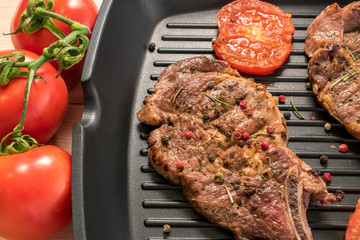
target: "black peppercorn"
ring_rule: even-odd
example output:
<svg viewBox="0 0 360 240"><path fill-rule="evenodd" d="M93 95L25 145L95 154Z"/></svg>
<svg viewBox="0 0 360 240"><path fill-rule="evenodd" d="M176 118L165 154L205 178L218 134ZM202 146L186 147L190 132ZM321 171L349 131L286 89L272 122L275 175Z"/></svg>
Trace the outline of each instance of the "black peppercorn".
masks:
<svg viewBox="0 0 360 240"><path fill-rule="evenodd" d="M228 168L229 167L227 162L223 162L223 166L224 168Z"/></svg>
<svg viewBox="0 0 360 240"><path fill-rule="evenodd" d="M339 190L337 189L334 194L339 201L340 201L345 198L345 193L341 190Z"/></svg>
<svg viewBox="0 0 360 240"><path fill-rule="evenodd" d="M209 162L212 163L216 160L215 159L213 156L209 156L208 159Z"/></svg>
<svg viewBox="0 0 360 240"><path fill-rule="evenodd" d="M206 121L210 119L209 115L208 114L204 114L202 117L203 120Z"/></svg>
<svg viewBox="0 0 360 240"><path fill-rule="evenodd" d="M156 46L154 42L150 42L148 46L149 51L153 52L154 51Z"/></svg>
<svg viewBox="0 0 360 240"><path fill-rule="evenodd" d="M163 145L167 145L169 141L169 138L167 136L163 136L161 139L161 141Z"/></svg>
<svg viewBox="0 0 360 240"><path fill-rule="evenodd" d="M285 112L283 115L286 120L289 120L291 118L291 114L289 112Z"/></svg>
<svg viewBox="0 0 360 240"><path fill-rule="evenodd" d="M321 172L319 170L315 169L312 169L308 171L308 172L317 177L321 175Z"/></svg>
<svg viewBox="0 0 360 240"><path fill-rule="evenodd" d="M246 141L247 146L251 146L252 144L252 139L251 141L250 139Z"/></svg>
<svg viewBox="0 0 360 240"><path fill-rule="evenodd" d="M320 161L322 164L326 164L328 161L328 157L325 155L321 155L320 157Z"/></svg>
<svg viewBox="0 0 360 240"><path fill-rule="evenodd" d="M215 85L214 84L213 82L209 82L207 86L208 89L213 89Z"/></svg>

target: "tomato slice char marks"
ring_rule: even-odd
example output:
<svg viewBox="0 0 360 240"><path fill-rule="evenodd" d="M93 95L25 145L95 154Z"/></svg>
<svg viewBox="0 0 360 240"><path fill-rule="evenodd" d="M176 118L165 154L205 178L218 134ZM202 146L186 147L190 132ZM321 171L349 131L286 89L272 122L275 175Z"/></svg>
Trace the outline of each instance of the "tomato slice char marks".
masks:
<svg viewBox="0 0 360 240"><path fill-rule="evenodd" d="M273 73L275 69L279 68L287 59L292 49L291 41L295 29L291 20L291 15L284 12L276 6L266 2L246 0L240 0L229 3L218 12L217 21L219 30L219 34L213 46L216 56L223 60L228 62L233 68L245 73L260 75L265 75Z"/></svg>

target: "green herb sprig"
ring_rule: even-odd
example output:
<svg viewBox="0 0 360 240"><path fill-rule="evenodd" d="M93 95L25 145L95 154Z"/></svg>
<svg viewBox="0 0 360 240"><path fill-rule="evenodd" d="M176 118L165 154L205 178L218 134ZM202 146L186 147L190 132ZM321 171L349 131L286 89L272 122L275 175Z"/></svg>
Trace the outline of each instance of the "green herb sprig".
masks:
<svg viewBox="0 0 360 240"><path fill-rule="evenodd" d="M217 133L218 131L218 129L216 129L215 133L210 137L212 138L210 138L206 141L201 144L202 147L204 145L213 139Z"/></svg>
<svg viewBox="0 0 360 240"><path fill-rule="evenodd" d="M174 114L175 112L176 99L177 97L183 89L185 87L181 87L176 93L173 98L173 105L172 108Z"/></svg>
<svg viewBox="0 0 360 240"><path fill-rule="evenodd" d="M235 106L228 104L210 95L206 93L204 94L213 101L215 101L229 107L234 108Z"/></svg>
<svg viewBox="0 0 360 240"><path fill-rule="evenodd" d="M292 106L298 115L301 119L305 120L305 119L300 113L297 109L293 101L292 95L290 101Z"/></svg>
<svg viewBox="0 0 360 240"><path fill-rule="evenodd" d="M359 73L357 71L353 71L353 72L348 73L345 75L341 77L332 84L329 89L332 90L332 88L342 81L345 81L351 77Z"/></svg>

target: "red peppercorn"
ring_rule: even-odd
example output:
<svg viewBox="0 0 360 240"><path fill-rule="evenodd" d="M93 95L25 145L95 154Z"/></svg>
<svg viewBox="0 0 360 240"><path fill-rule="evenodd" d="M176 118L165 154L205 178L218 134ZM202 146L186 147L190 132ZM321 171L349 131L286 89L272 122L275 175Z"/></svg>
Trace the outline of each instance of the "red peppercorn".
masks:
<svg viewBox="0 0 360 240"><path fill-rule="evenodd" d="M239 103L240 107L240 108L245 109L247 106L246 102L242 101Z"/></svg>
<svg viewBox="0 0 360 240"><path fill-rule="evenodd" d="M250 137L249 133L246 132L242 134L242 138L245 140L249 139L249 135Z"/></svg>
<svg viewBox="0 0 360 240"><path fill-rule="evenodd" d="M268 133L273 133L275 129L274 126L270 125L269 127L268 125L267 132Z"/></svg>
<svg viewBox="0 0 360 240"><path fill-rule="evenodd" d="M185 131L185 136L187 139L191 138L193 133L191 132L193 131L187 131L186 133Z"/></svg>
<svg viewBox="0 0 360 240"><path fill-rule="evenodd" d="M245 113L250 116L253 114L253 109L251 108L249 108L245 110Z"/></svg>
<svg viewBox="0 0 360 240"><path fill-rule="evenodd" d="M348 151L348 146L345 144L341 144L339 147L339 151L344 153Z"/></svg>
<svg viewBox="0 0 360 240"><path fill-rule="evenodd" d="M241 133L239 132L235 132L233 135L234 139L239 140L241 137Z"/></svg>
<svg viewBox="0 0 360 240"><path fill-rule="evenodd" d="M312 120L315 120L316 118L317 117L313 116L309 118Z"/></svg>
<svg viewBox="0 0 360 240"><path fill-rule="evenodd" d="M329 173L323 173L323 181L326 183L330 182L332 179L331 174Z"/></svg>
<svg viewBox="0 0 360 240"><path fill-rule="evenodd" d="M176 167L179 169L183 169L184 167L184 162L183 161L179 161L176 163Z"/></svg>
<svg viewBox="0 0 360 240"><path fill-rule="evenodd" d="M269 142L265 141L264 142L263 141L261 145L263 150L267 150L269 147Z"/></svg>
<svg viewBox="0 0 360 240"><path fill-rule="evenodd" d="M287 98L283 95L279 95L278 98L278 99L280 103L284 103L286 99Z"/></svg>

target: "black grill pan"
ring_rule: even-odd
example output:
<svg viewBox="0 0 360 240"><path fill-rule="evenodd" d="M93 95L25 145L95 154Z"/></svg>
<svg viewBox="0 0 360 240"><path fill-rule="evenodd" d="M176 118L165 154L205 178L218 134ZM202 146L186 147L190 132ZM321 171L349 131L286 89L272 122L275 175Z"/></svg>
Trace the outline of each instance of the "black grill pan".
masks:
<svg viewBox="0 0 360 240"><path fill-rule="evenodd" d="M210 223L192 209L183 199L180 188L169 184L148 165L146 139L153 128L140 123L135 117L145 96L150 94L161 71L171 63L189 57L200 55L214 57L210 42L217 34L216 13L229 1L217 0L104 0L95 27L87 57L82 78L85 105L81 123L75 125L73 135L73 159L72 178L74 239L97 239L152 240L168 239L175 240L233 240L232 234ZM293 50L287 62L271 76L255 77L255 80L268 86L268 91L274 95L284 94L287 98L285 104L278 105L282 112L290 112L293 117L287 122L290 141L288 147L307 163L323 172L330 172L334 179L327 185L330 192L340 188L345 191L346 197L341 203L322 207L317 203L311 202L307 215L315 240L338 240L343 238L349 216L354 211L356 202L360 197L360 143L348 134L343 127L318 105L311 91L306 89L307 75L306 69L308 59L304 53L304 42L306 38L306 29L312 21L331 1L298 0L290 1L270 1L292 15L296 29L293 39ZM297 118L289 101L291 95L299 111L307 120ZM341 153L336 149L331 149L332 144L337 147L342 143L348 144L350 150L346 153ZM170 224L172 229L170 234L163 234L162 227L165 223ZM326 165L320 164L319 157L324 153L330 158ZM334 128L326 132L323 127L325 122L330 122ZM154 53L148 50L148 42L154 42L156 46ZM340 1L342 7L350 1ZM309 120L313 115L316 120Z"/></svg>

